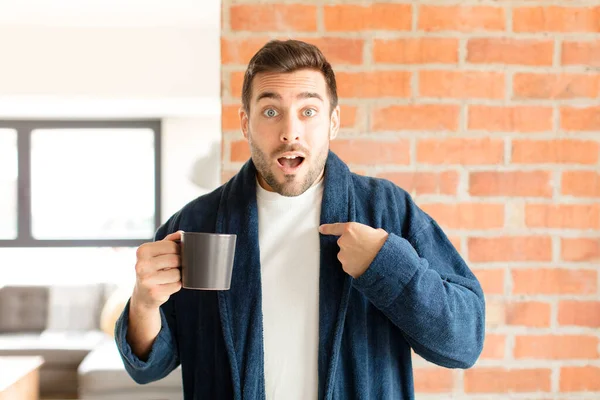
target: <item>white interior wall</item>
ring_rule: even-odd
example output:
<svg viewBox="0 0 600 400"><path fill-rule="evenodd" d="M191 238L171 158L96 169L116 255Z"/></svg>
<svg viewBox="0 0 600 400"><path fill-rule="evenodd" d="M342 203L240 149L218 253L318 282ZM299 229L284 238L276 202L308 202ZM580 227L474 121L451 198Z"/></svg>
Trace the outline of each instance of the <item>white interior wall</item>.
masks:
<svg viewBox="0 0 600 400"><path fill-rule="evenodd" d="M163 118L162 216L164 220L189 200L217 186L220 180L220 0L189 1L105 1L89 0L84 2L68 0L53 2L25 0L0 0L0 118ZM206 167L208 159L212 168Z"/></svg>
<svg viewBox="0 0 600 400"><path fill-rule="evenodd" d="M110 98L193 98L214 96L219 90L219 81L213 78L220 65L218 33L202 27L74 27L0 26L0 47L1 61L0 87L3 96L24 95L50 95Z"/></svg>
<svg viewBox="0 0 600 400"><path fill-rule="evenodd" d="M221 177L220 75L220 0L101 0L60 0L49 2L45 0L0 0L0 119L160 118L163 122L162 149L162 215L163 221L192 199L217 187ZM106 281L132 283L134 279L135 254L131 250L93 249L37 249L1 248L0 284L61 284Z"/></svg>

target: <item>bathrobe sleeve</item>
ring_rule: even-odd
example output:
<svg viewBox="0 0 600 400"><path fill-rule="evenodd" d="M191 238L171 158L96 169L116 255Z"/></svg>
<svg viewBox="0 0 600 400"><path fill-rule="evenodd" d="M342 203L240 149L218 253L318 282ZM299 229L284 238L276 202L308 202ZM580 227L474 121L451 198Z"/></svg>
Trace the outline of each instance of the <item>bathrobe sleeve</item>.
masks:
<svg viewBox="0 0 600 400"><path fill-rule="evenodd" d="M128 327L129 301L127 303L115 326L115 341L124 364L125 369L135 382L143 384L155 381L164 378L180 364L177 347L176 338L176 320L172 294L170 299L160 307L161 321L162 322L161 329L153 344L147 360L141 360L133 353L131 348L126 339ZM173 222L173 217L158 229L155 235L155 240L162 240L168 233L177 230L172 227Z"/></svg>
<svg viewBox="0 0 600 400"><path fill-rule="evenodd" d="M413 203L409 202L411 210L402 210L411 214L412 228L402 237L399 232L388 232L388 239L364 274L353 280L353 285L359 290L397 326L416 353L432 363L449 368L469 368L476 362L482 350L485 332L485 300L480 284L438 224Z"/></svg>
<svg viewBox="0 0 600 400"><path fill-rule="evenodd" d="M129 301L124 310L115 327L115 340L126 370L135 382L143 384L155 381L163 378L175 369L179 364L179 359L167 315L163 306L161 306L161 316L162 326L158 335L153 344L147 360L143 361L134 354L126 340L127 328L127 318L129 310Z"/></svg>

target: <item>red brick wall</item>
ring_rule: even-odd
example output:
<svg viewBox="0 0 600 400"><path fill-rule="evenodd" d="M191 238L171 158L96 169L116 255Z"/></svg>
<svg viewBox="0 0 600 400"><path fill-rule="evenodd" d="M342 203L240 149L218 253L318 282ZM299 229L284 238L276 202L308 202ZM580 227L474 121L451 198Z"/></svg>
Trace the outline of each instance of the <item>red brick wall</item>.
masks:
<svg viewBox="0 0 600 400"><path fill-rule="evenodd" d="M431 399L448 399L451 392L457 399L506 398L508 392L522 393L522 399L575 398L580 392L591 391L586 398L600 398L600 157L600 3L596 1L490 1L445 5L438 1L355 2L337 0L281 1L223 0L222 37L223 162L224 178L231 176L250 155L239 129L237 117L244 68L251 55L269 38L299 37L319 45L336 69L342 106L342 133L331 146L356 172L390 179L413 194L417 202L440 222L481 280L489 303L486 347L475 368L466 371L441 369L416 358L416 384L419 394L429 393Z"/></svg>

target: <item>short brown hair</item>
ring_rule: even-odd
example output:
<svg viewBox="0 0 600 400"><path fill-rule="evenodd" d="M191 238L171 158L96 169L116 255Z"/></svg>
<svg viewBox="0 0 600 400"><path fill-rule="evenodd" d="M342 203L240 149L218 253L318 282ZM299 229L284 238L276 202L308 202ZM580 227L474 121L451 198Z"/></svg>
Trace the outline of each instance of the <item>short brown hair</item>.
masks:
<svg viewBox="0 0 600 400"><path fill-rule="evenodd" d="M272 40L266 43L251 59L244 76L242 92L242 104L245 111L249 113L252 94L252 83L256 74L264 72L281 73L289 73L303 69L311 69L320 71L324 76L328 89L328 93L330 100L330 112L332 112L337 105L338 101L335 76L331 66L322 53L316 46L302 41L289 39L290 40Z"/></svg>

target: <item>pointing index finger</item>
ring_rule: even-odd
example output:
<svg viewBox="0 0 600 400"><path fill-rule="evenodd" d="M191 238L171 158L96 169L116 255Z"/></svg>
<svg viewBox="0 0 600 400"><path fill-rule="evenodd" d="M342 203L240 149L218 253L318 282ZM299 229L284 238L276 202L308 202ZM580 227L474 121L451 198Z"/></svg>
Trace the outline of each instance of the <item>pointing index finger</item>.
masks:
<svg viewBox="0 0 600 400"><path fill-rule="evenodd" d="M340 236L344 233L344 229L346 228L347 223L333 223L329 224L324 224L320 225L319 230L320 233L327 235L335 235Z"/></svg>

